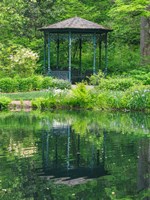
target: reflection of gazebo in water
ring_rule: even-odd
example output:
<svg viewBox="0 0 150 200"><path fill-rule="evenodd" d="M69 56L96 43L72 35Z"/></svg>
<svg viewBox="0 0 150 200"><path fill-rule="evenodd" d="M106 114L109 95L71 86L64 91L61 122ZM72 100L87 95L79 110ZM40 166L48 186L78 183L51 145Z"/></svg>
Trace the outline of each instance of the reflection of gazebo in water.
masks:
<svg viewBox="0 0 150 200"><path fill-rule="evenodd" d="M78 184L82 182L86 182L87 180L95 178L106 175L106 172L104 168L105 150L105 133L104 136L104 141L101 149L95 147L94 144L90 144L82 140L85 140L79 136L81 135L75 133L71 128L71 126L66 124L66 125L57 124L57 125L53 126L50 131L43 131L42 138L42 154L43 166L42 173L38 174L43 177L50 178L54 180L59 180L60 184L62 182L67 184L71 184L73 185Z"/></svg>
<svg viewBox="0 0 150 200"><path fill-rule="evenodd" d="M94 74L100 69L102 69L102 45L104 41L104 46L105 56L104 54L105 65L104 63L105 72L107 72L107 67L108 63L107 58L107 33L113 30L106 28L101 25L92 22L78 17L74 17L48 26L47 27L43 27L39 30L44 31L44 72L49 75L59 78L66 79L73 82L82 80L88 75ZM83 72L82 69L82 45L87 41L92 41L93 51L93 69L87 70ZM60 46L64 41L68 41L68 62L67 66L61 66L60 59ZM78 66L76 69L72 66L73 50L72 45L74 42L79 50L78 61ZM52 41L56 42L56 65L54 66L51 65L52 49ZM97 46L99 50L98 54L96 56ZM98 63L96 58L96 57L98 58ZM54 44L53 47L54 49Z"/></svg>

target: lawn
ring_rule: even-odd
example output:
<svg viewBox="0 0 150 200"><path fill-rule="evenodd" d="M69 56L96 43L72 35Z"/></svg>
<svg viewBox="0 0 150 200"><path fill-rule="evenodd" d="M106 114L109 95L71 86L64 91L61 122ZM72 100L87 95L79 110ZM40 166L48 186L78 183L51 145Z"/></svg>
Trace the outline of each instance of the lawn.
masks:
<svg viewBox="0 0 150 200"><path fill-rule="evenodd" d="M9 93L0 93L0 97L8 97L13 100L30 100L41 97L45 98L49 96L51 93L51 91L46 91L46 90L44 91L39 91L25 92Z"/></svg>

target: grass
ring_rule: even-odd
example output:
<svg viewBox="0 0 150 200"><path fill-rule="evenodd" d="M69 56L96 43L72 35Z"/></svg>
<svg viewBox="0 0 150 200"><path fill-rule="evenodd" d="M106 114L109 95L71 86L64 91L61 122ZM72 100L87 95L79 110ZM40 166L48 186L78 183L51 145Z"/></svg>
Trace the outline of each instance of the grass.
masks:
<svg viewBox="0 0 150 200"><path fill-rule="evenodd" d="M7 97L13 100L33 100L33 99L42 97L44 98L49 97L49 96L51 93L51 91L33 91L31 92L26 92L10 93L0 93L0 97Z"/></svg>

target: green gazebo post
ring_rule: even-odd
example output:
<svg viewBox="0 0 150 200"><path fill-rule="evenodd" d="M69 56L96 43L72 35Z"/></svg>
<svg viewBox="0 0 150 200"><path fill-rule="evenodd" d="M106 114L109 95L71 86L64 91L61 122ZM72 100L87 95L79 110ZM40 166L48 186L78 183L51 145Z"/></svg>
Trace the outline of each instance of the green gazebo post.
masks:
<svg viewBox="0 0 150 200"><path fill-rule="evenodd" d="M102 37L100 33L99 38L99 56L98 69L102 68L101 67L101 63L102 55L101 56L102 52Z"/></svg>
<svg viewBox="0 0 150 200"><path fill-rule="evenodd" d="M59 64L59 54L60 44L59 33L58 35L57 38L58 36L57 41L57 66L56 66L58 70Z"/></svg>
<svg viewBox="0 0 150 200"><path fill-rule="evenodd" d="M80 34L79 43L79 52L80 50L79 55L79 74L81 78L82 75L82 70L81 72L82 68L82 37Z"/></svg>
<svg viewBox="0 0 150 200"><path fill-rule="evenodd" d="M50 60L50 34L48 32L48 74L49 76L51 71Z"/></svg>
<svg viewBox="0 0 150 200"><path fill-rule="evenodd" d="M108 54L107 41L107 33L105 33L105 77L107 75L108 63Z"/></svg>
<svg viewBox="0 0 150 200"><path fill-rule="evenodd" d="M69 60L68 58L69 62L68 65L69 63L69 78L68 76L70 83L71 81L71 51L72 43L71 32L69 32Z"/></svg>
<svg viewBox="0 0 150 200"><path fill-rule="evenodd" d="M106 28L101 25L92 22L78 17L74 17L48 26L40 28L41 31L44 31L44 72L47 68L47 74L59 78L67 78L71 82L73 79L73 73L71 56L72 50L72 39L74 39L78 38L79 42L79 74L81 77L82 56L82 46L84 39L87 35L92 35L93 41L93 74L95 74L97 70L96 71L97 67L98 64L98 69L102 68L101 62L102 56L102 43L103 39L102 34L106 35L105 36L104 38L105 48L105 74L107 73L108 63L108 53L107 51L108 47L107 42L107 38L108 32L113 31L110 29ZM60 60L60 54L59 50L60 46L60 41L61 39L65 39L68 38L68 71L61 71L59 70ZM52 70L51 63L51 42L52 40L56 41L57 45L57 53L56 51L57 57L56 70ZM99 39L99 53L96 57L97 42ZM46 48L47 46L48 50L46 52ZM68 35L65 38L64 35ZM97 56L98 58L98 63L97 60ZM47 45L46 43L47 40ZM47 53L47 58L46 56ZM47 66L46 65L47 62Z"/></svg>
<svg viewBox="0 0 150 200"><path fill-rule="evenodd" d="M46 34L44 32L44 53L43 51L44 55L44 59L43 72L45 75L46 71Z"/></svg>
<svg viewBox="0 0 150 200"><path fill-rule="evenodd" d="M94 32L93 37L93 74L97 73L96 72L96 35Z"/></svg>

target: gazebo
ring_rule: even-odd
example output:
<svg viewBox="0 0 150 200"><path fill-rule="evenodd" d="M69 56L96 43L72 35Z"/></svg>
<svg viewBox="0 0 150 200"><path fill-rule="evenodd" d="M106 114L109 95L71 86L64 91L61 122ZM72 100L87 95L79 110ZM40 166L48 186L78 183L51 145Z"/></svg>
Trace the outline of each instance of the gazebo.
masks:
<svg viewBox="0 0 150 200"><path fill-rule="evenodd" d="M107 40L108 32L113 31L110 29L106 28L101 25L92 22L78 17L74 17L45 27L40 28L40 30L44 32L44 67L43 69L45 74L59 78L66 79L70 81L70 82L74 82L78 80L81 80L87 75L95 74L102 66L102 49L103 45L102 45L104 42L104 63L105 73L107 73L108 60L107 51ZM85 41L91 41L92 43L93 54L92 52L93 59L93 64L92 69L83 76L82 71L82 45ZM68 45L68 65L64 70L60 69L60 46L63 41L67 41ZM73 41L76 41L76 44L78 44L79 54L78 70L74 70L72 66L72 47ZM53 42L57 45L56 52L56 65L55 69L51 67L52 47L52 42ZM99 59L96 59L96 55L97 57Z"/></svg>

